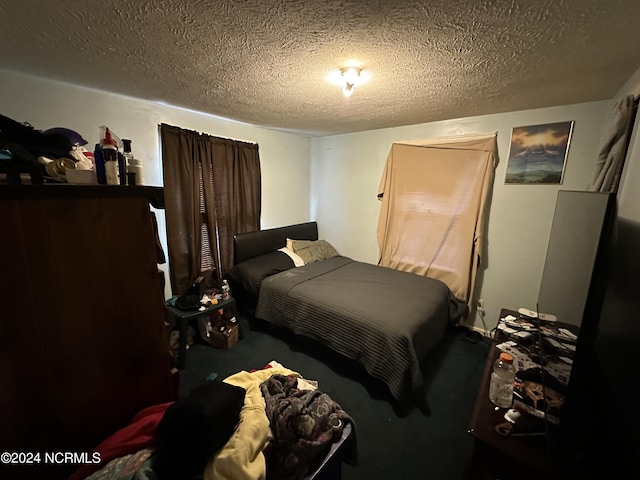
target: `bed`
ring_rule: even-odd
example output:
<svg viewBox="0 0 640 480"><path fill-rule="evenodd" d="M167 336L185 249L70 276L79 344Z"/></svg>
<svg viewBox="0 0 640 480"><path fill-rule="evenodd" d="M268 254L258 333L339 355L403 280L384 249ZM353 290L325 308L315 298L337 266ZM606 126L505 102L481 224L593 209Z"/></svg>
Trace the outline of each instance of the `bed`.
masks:
<svg viewBox="0 0 640 480"><path fill-rule="evenodd" d="M335 251L305 258L312 260L299 267L290 256L290 249L299 254L303 249L292 248L298 241L302 248L317 242L326 248L326 242L319 238L316 221L238 235L234 238L235 266L229 273L234 292L245 311L252 312L256 318L324 343L338 353L359 362L370 375L385 382L394 398L403 403L424 384L419 363L442 336L447 326L455 324L466 311L466 304L456 298L447 286L439 280L353 260Z"/></svg>

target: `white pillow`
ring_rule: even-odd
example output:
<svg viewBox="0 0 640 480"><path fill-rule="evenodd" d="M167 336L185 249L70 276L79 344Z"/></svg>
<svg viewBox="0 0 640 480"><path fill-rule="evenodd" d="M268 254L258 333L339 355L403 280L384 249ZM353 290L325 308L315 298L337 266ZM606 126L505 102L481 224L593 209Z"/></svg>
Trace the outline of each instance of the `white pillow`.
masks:
<svg viewBox="0 0 640 480"><path fill-rule="evenodd" d="M291 249L286 247L281 248L277 251L280 251L286 254L293 260L295 267L305 266L305 263L302 258Z"/></svg>

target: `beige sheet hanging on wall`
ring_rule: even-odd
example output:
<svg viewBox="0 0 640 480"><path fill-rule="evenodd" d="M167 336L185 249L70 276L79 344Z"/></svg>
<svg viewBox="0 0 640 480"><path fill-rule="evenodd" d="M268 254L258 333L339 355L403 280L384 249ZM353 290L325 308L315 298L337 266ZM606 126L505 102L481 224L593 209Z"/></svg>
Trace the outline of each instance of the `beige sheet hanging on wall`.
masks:
<svg viewBox="0 0 640 480"><path fill-rule="evenodd" d="M457 298L470 303L481 253L484 228L485 208L493 182L497 158L496 133L470 136L393 143L389 153L378 192L378 198L382 201L377 232L381 265L438 279L447 284Z"/></svg>

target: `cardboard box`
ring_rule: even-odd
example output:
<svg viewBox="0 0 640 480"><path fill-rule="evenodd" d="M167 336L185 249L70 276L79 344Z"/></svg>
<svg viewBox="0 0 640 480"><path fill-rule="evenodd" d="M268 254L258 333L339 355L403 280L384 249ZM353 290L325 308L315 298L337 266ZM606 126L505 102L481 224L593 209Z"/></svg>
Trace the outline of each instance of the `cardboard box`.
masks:
<svg viewBox="0 0 640 480"><path fill-rule="evenodd" d="M238 331L239 327L235 317L228 320L221 320L214 324L209 336L209 342L214 348L229 349L238 341Z"/></svg>

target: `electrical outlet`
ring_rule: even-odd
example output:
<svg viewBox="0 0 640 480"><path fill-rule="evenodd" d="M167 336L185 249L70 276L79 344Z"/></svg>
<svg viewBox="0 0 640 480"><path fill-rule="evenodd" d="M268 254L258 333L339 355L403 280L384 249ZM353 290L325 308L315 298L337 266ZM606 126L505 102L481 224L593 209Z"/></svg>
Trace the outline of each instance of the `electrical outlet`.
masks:
<svg viewBox="0 0 640 480"><path fill-rule="evenodd" d="M477 311L480 313L484 313L484 301L483 299L479 299L477 305Z"/></svg>

